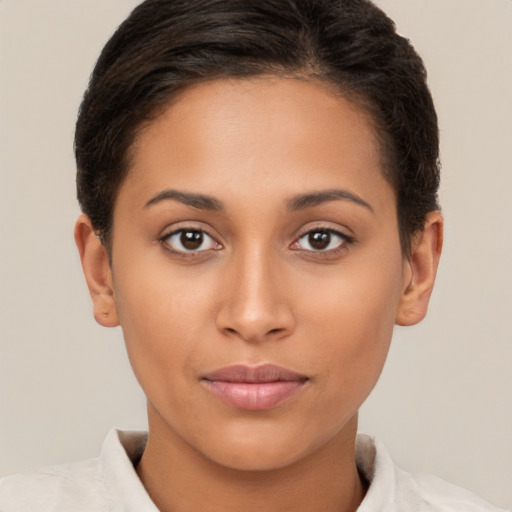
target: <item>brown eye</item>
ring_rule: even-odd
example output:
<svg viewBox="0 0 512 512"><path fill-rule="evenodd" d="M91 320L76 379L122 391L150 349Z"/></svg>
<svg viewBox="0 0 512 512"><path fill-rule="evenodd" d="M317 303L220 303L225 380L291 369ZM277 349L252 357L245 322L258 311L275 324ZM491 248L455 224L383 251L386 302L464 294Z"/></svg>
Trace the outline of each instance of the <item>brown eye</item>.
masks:
<svg viewBox="0 0 512 512"><path fill-rule="evenodd" d="M329 245L331 240L331 233L324 231L318 231L316 232L309 233L308 238L309 245L316 250L322 250L326 249Z"/></svg>
<svg viewBox="0 0 512 512"><path fill-rule="evenodd" d="M351 241L348 236L346 236L341 233L334 230L326 229L316 229L308 232L301 236L296 243L296 248L307 251L318 252L327 252L340 248Z"/></svg>
<svg viewBox="0 0 512 512"><path fill-rule="evenodd" d="M182 246L187 250L193 251L199 249L203 243L204 237L202 232L198 231L182 231L180 237L180 241Z"/></svg>
<svg viewBox="0 0 512 512"><path fill-rule="evenodd" d="M196 229L180 229L161 239L162 243L169 246L173 251L181 253L196 253L220 248L220 245L210 236L204 231Z"/></svg>

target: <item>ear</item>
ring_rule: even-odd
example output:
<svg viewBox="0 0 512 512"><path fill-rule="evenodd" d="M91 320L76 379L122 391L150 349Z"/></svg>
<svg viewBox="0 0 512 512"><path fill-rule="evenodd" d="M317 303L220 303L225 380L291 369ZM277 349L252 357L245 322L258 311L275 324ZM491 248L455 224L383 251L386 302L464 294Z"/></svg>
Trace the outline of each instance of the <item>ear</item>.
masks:
<svg viewBox="0 0 512 512"><path fill-rule="evenodd" d="M397 313L396 321L397 325L407 326L416 324L424 318L427 312L430 297L434 284L441 252L443 239L443 219L440 211L432 211L427 217L423 230L417 233L412 242L410 259L404 261L404 285Z"/></svg>
<svg viewBox="0 0 512 512"><path fill-rule="evenodd" d="M96 234L88 216L82 214L77 220L74 231L75 242L79 251L82 267L89 291L92 299L94 316L97 322L101 325L107 327L114 327L119 325L119 322L115 300L112 275L107 252L105 247Z"/></svg>

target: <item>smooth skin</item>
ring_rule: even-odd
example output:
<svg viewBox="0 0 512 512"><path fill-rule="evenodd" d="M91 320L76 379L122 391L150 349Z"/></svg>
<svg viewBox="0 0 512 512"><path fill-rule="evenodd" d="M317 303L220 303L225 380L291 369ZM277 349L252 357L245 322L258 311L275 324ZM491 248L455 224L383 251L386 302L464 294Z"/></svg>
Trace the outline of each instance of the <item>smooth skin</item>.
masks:
<svg viewBox="0 0 512 512"><path fill-rule="evenodd" d="M315 83L290 78L260 77L247 80L216 80L185 89L160 116L145 127L134 145L131 169L119 191L114 210L111 263L87 216L78 218L75 234L97 322L107 327L121 325L132 367L148 399L149 441L137 470L153 501L162 512L299 511L355 511L364 497L365 487L354 464L357 411L378 380L388 352L394 324L413 325L425 317L441 250L443 222L439 212L430 213L423 231L414 236L410 258L402 254L399 240L395 192L383 176L381 152L370 117L355 105ZM267 363L281 366L308 377L300 391L269 410L246 411L222 402L204 384L203 375L233 364L256 366Z"/></svg>

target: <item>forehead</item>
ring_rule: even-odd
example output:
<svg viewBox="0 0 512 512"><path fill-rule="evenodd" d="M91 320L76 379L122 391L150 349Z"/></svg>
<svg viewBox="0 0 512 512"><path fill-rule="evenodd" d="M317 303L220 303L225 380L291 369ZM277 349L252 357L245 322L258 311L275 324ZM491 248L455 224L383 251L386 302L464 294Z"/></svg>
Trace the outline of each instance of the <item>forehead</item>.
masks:
<svg viewBox="0 0 512 512"><path fill-rule="evenodd" d="M120 190L131 184L141 197L170 186L184 190L202 191L212 194L234 193L241 198L246 192L254 195L255 186L269 199L276 190L291 195L305 190L339 187L360 188L372 196L372 189L389 188L383 177L380 149L371 119L367 113L346 99L314 83L291 78L259 77L245 80L222 79L191 86L180 93L164 111L141 131L132 149L131 171Z"/></svg>

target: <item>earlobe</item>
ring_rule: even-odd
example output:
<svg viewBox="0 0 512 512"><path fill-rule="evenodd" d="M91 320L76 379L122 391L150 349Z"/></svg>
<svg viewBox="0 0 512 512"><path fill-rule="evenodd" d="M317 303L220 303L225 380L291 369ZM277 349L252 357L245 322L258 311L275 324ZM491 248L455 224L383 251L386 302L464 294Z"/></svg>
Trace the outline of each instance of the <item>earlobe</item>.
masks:
<svg viewBox="0 0 512 512"><path fill-rule="evenodd" d="M402 294L397 313L396 321L397 325L407 326L416 324L424 318L427 312L430 297L434 284L441 252L443 239L443 219L440 211L432 211L427 217L423 230L414 237L412 244L410 258L404 262L404 280Z"/></svg>
<svg viewBox="0 0 512 512"><path fill-rule="evenodd" d="M94 317L99 324L106 327L114 327L119 325L118 317L113 286L112 275L107 252L105 247L96 234L89 218L85 214L81 214L77 220L74 231L75 242L79 251L82 267L93 304Z"/></svg>

